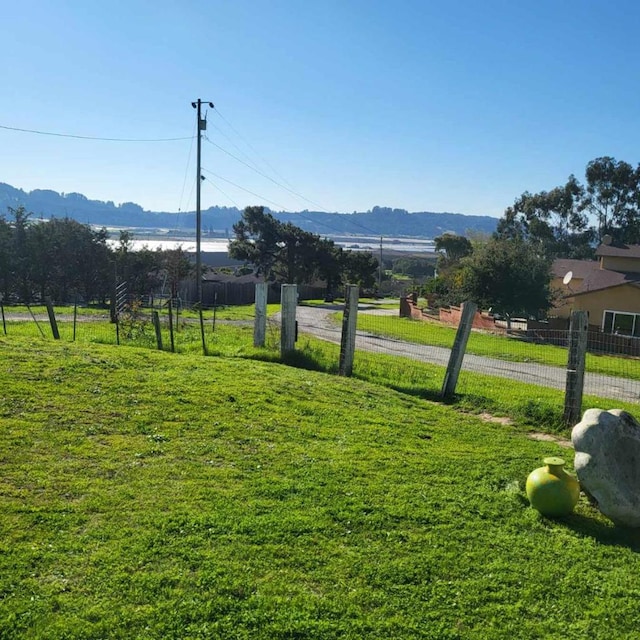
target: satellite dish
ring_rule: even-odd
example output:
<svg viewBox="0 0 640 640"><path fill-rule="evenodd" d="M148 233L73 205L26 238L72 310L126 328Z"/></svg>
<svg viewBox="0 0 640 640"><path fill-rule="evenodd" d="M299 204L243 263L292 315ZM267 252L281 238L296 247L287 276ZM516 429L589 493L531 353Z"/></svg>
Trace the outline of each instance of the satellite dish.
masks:
<svg viewBox="0 0 640 640"><path fill-rule="evenodd" d="M567 272L563 278L563 284L568 286L571 281L573 277L573 273L571 270Z"/></svg>
<svg viewBox="0 0 640 640"><path fill-rule="evenodd" d="M602 241L603 244L608 246L612 244L612 236L608 234L607 234L603 236Z"/></svg>

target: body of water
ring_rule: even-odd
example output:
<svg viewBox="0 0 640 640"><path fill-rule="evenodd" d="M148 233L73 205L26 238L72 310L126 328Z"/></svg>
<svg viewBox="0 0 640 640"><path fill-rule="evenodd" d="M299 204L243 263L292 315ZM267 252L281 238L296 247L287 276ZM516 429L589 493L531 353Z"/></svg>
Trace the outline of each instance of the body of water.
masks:
<svg viewBox="0 0 640 640"><path fill-rule="evenodd" d="M164 249L174 249L181 246L184 251L195 253L196 249L196 244L194 239L166 238L160 239L156 237L147 239L133 239L130 244L135 251L146 246L149 250ZM397 251L427 253L435 252L433 241L420 238L383 238L382 245L383 251ZM337 245L347 249L376 252L380 250L380 241L372 238L357 238L340 238L334 241ZM201 251L207 253L228 253L229 240L221 238L219 239L207 239L201 241ZM112 247L117 246L118 241L114 239L108 241Z"/></svg>

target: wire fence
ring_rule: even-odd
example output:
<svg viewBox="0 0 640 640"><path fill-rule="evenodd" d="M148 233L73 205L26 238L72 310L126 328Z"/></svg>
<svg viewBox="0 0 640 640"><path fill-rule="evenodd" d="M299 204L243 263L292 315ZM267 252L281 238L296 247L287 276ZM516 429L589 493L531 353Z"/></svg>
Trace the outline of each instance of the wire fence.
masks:
<svg viewBox="0 0 640 640"><path fill-rule="evenodd" d="M185 353L250 355L279 360L280 326L278 317L268 320L266 347L257 355L253 345L253 306L208 309L203 311L172 310L166 306L130 308L120 315L118 323L112 322L109 309L101 309L58 305L52 308L60 340L140 347ZM375 305L360 304L353 375L378 380L400 390L422 390L434 396L440 392L457 329L436 322L399 318L397 309L380 309ZM521 331L508 334L504 332L472 331L467 344L456 392L472 398L485 396L508 383L518 382L522 393L533 401L547 390L564 393L566 382L569 332L552 331L547 335L539 328L533 336ZM605 335L600 345L594 336L590 336L583 393L587 396L638 404L640 400L640 357L606 353L610 345ZM303 356L316 357L306 335L339 345L341 337L341 305L331 308L299 306L296 310L300 333L296 349L303 365ZM53 339L53 327L47 308L43 306L5 305L2 309L2 333L7 336L27 336ZM339 354L336 347L330 356L335 362L324 365L324 370L337 371Z"/></svg>
<svg viewBox="0 0 640 640"><path fill-rule="evenodd" d="M113 320L109 309L58 305L52 307L54 322L45 306L16 305L2 305L2 323L0 335L31 337L50 340L57 339L62 341L139 347L181 353L203 353L203 348L210 354L224 352L238 352L251 346L253 329L252 308L245 307L235 308L229 320L229 307L219 307L202 311L202 326L199 312L185 309L172 310L166 305L152 307L138 305L128 306L117 316L117 322ZM271 321L268 326L267 348L276 351L279 343L279 323Z"/></svg>
<svg viewBox="0 0 640 640"><path fill-rule="evenodd" d="M500 379L519 382L534 386L561 390L565 390L568 355L569 331L549 331L537 330L534 336L527 334L526 330L510 332L493 332L472 330L467 344L458 385L460 393L473 393L478 391L480 376L490 377L490 384L499 385ZM403 369L414 367L419 363L447 367L457 328L432 321L424 321L398 317L397 311L370 311L363 309L359 315L356 345L359 350L354 369L365 364L367 359L363 352L399 356L404 359ZM587 356L584 391L585 395L640 403L640 358L622 353L612 354L610 336L590 332Z"/></svg>

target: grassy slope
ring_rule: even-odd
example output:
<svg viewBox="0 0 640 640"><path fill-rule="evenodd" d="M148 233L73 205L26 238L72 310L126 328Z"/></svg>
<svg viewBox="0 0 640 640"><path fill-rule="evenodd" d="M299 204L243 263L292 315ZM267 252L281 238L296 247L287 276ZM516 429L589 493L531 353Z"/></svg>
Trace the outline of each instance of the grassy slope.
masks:
<svg viewBox="0 0 640 640"><path fill-rule="evenodd" d="M445 407L362 382L248 360L173 355L146 350L0 339L0 530L0 638L541 638L558 628L566 638L631 637L640 625L636 579L640 566L638 535L613 528L582 499L574 516L558 523L544 519L527 506L522 489L525 478L544 455L567 453L554 444L530 441L518 430L483 422Z"/></svg>

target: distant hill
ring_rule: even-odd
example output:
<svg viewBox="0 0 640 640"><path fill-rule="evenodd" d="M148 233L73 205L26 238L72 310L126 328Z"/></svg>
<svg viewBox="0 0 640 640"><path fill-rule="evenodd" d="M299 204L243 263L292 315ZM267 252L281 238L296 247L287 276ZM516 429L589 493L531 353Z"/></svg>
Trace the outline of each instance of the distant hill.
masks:
<svg viewBox="0 0 640 640"><path fill-rule="evenodd" d="M291 222L308 231L324 236L354 235L361 236L401 236L433 238L445 232L452 232L463 236L471 232L492 233L496 229L497 219L489 216L475 216L456 213L415 212L410 214L406 210L375 206L371 211L346 214L318 212L305 210L297 213L271 212L275 217L284 222ZM6 215L8 206L14 208L22 205L36 217L69 217L82 223L110 227L128 227L152 229L170 229L186 233L195 229L195 212L178 213L145 211L137 204L128 202L116 205L111 201L91 200L79 193L59 193L55 191L38 189L28 192L0 182L0 215ZM215 206L202 211L202 230L207 235L227 236L232 234L232 225L240 219L241 211L234 207L221 207Z"/></svg>

